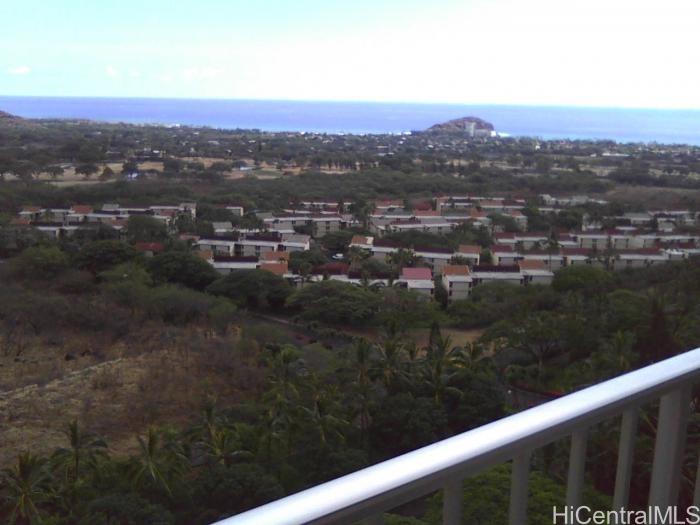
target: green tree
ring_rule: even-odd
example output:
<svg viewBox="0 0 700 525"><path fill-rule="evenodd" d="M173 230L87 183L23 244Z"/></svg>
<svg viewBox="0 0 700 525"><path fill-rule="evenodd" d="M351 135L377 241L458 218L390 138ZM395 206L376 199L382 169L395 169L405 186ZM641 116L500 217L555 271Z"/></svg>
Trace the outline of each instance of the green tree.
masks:
<svg viewBox="0 0 700 525"><path fill-rule="evenodd" d="M291 287L283 278L265 270L256 269L233 272L215 281L206 288L209 293L226 297L230 299L239 307L258 308L267 308L278 309L283 307L291 292Z"/></svg>
<svg viewBox="0 0 700 525"><path fill-rule="evenodd" d="M332 280L328 280L309 285L293 294L288 301L289 307L300 309L300 315L303 319L336 324L349 323L354 325L367 323L372 319L378 308L380 300L378 294L353 285Z"/></svg>
<svg viewBox="0 0 700 525"><path fill-rule="evenodd" d="M328 259L324 253L317 249L311 249L311 250L291 252L289 262L289 269L293 272L299 272L303 267L312 268L328 263Z"/></svg>
<svg viewBox="0 0 700 525"><path fill-rule="evenodd" d="M85 179L89 179L93 175L99 171L99 167L96 165L91 163L89 164L83 164L76 166L75 171L76 175L77 174L83 175Z"/></svg>
<svg viewBox="0 0 700 525"><path fill-rule="evenodd" d="M435 337L431 337L431 341L426 349L426 353L424 363L424 379L426 383L433 395L434 400L437 405L441 405L445 396L445 392L448 387L450 372L450 363L455 356L458 349L452 346L451 338L438 333Z"/></svg>
<svg viewBox="0 0 700 525"><path fill-rule="evenodd" d="M98 178L102 181L106 181L114 177L115 173L113 169L109 166L105 166L102 172Z"/></svg>
<svg viewBox="0 0 700 525"><path fill-rule="evenodd" d="M152 427L147 432L146 437L138 436L139 454L134 459L131 475L132 482L136 488L142 488L147 484L164 490L168 496L173 496L173 483L178 481L184 466L184 456L164 439L164 433Z"/></svg>
<svg viewBox="0 0 700 525"><path fill-rule="evenodd" d="M511 465L501 465L476 476L465 479L463 486L463 511L460 523L466 525L489 525L508 522L508 516L511 473ZM528 492L527 523L533 525L552 525L552 510L555 506L561 508L566 492L565 486L538 471L532 471L529 477ZM610 499L588 487L584 491L584 504L595 510L610 509ZM433 498L425 518L428 523L439 523L442 499L441 494Z"/></svg>
<svg viewBox="0 0 700 525"><path fill-rule="evenodd" d="M196 480L194 488L194 501L197 508L202 509L196 523L209 523L250 509L280 498L284 495L283 489L275 478L258 465L252 464L239 464L228 467L220 465L206 471Z"/></svg>
<svg viewBox="0 0 700 525"><path fill-rule="evenodd" d="M426 397L414 397L409 391L387 396L380 404L375 406L372 415L372 429L371 436L374 447L384 457L398 455L429 444L444 438L447 424L447 417L442 407L436 407L433 399Z"/></svg>
<svg viewBox="0 0 700 525"><path fill-rule="evenodd" d="M127 232L129 241L133 243L138 242L158 242L165 241L168 237L167 229L164 222L151 216L141 215L133 215L129 217L127 224Z"/></svg>
<svg viewBox="0 0 700 525"><path fill-rule="evenodd" d="M139 172L138 171L138 165L136 161L134 160L128 160L123 163L121 172L126 175Z"/></svg>
<svg viewBox="0 0 700 525"><path fill-rule="evenodd" d="M156 283L175 283L199 290L203 290L213 282L220 277L219 273L207 262L193 254L187 252L169 251L152 257L147 263L147 268Z"/></svg>
<svg viewBox="0 0 700 525"><path fill-rule="evenodd" d="M110 268L126 262L138 260L141 257L138 251L131 246L122 242L114 240L101 240L92 242L83 246L74 259L79 268L88 270L95 274L102 272Z"/></svg>
<svg viewBox="0 0 700 525"><path fill-rule="evenodd" d="M143 524L154 525L175 525L175 519L171 512L159 504L153 503L137 494L129 493L102 494L88 503L84 523L118 524L123 525L139 525Z"/></svg>
<svg viewBox="0 0 700 525"><path fill-rule="evenodd" d="M12 260L11 267L13 274L24 279L33 279L42 280L54 278L68 267L69 263L69 259L59 248L52 246L38 246L25 249L20 255Z"/></svg>
<svg viewBox="0 0 700 525"><path fill-rule="evenodd" d="M568 292L572 291L581 292L587 296L599 295L611 290L614 284L614 279L610 272L588 265L575 265L563 268L556 273L552 282L553 289L559 292Z"/></svg>
<svg viewBox="0 0 700 525"><path fill-rule="evenodd" d="M328 233L323 237L319 241L325 250L332 253L345 253L349 245L354 234L352 231L346 230L342 230Z"/></svg>
<svg viewBox="0 0 700 525"><path fill-rule="evenodd" d="M64 432L69 442L69 448L60 448L55 451L52 458L54 462L65 474L68 479L76 480L81 476L82 468L94 467L99 459L107 456L106 451L107 445L105 441L101 439L93 433L82 431L78 425L77 420L68 424Z"/></svg>
<svg viewBox="0 0 700 525"><path fill-rule="evenodd" d="M12 467L4 469L0 475L0 508L2 512L0 516L10 524L18 524L41 523L45 513L43 506L49 501L51 478L45 460L29 453L24 453L19 456L16 464Z"/></svg>
<svg viewBox="0 0 700 525"><path fill-rule="evenodd" d="M45 171L52 179L56 179L64 173L64 168L58 165L50 165L45 168Z"/></svg>

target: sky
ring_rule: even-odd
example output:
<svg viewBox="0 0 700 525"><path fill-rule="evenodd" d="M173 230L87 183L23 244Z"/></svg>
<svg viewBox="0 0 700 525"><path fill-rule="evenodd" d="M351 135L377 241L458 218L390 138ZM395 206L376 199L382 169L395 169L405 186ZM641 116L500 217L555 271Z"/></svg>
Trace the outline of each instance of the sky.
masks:
<svg viewBox="0 0 700 525"><path fill-rule="evenodd" d="M700 1L694 0L121 0L0 0L0 95L210 98L293 100L340 100L483 104L558 105L700 109Z"/></svg>

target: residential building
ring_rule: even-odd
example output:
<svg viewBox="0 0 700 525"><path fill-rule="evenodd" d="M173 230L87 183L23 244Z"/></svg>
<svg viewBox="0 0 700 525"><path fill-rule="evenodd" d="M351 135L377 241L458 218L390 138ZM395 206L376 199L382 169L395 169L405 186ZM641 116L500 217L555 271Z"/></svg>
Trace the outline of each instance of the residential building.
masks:
<svg viewBox="0 0 700 525"><path fill-rule="evenodd" d="M432 297L434 293L434 285L432 273L429 268L403 268L401 276L398 282L406 286L407 289Z"/></svg>
<svg viewBox="0 0 700 525"><path fill-rule="evenodd" d="M445 265L442 270L442 285L447 290L448 302L452 302L456 300L460 300L467 299L471 290L472 284L472 278L470 274L470 268L466 265Z"/></svg>
<svg viewBox="0 0 700 525"><path fill-rule="evenodd" d="M543 261L537 260L522 260L518 263L523 279L523 284L541 284L546 285L551 284L554 275L552 271L547 267Z"/></svg>

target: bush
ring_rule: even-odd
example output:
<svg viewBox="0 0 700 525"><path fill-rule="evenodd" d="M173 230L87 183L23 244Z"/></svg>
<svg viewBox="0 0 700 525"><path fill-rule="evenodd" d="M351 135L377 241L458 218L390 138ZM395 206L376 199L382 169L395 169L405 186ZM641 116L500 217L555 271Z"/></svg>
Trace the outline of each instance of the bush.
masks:
<svg viewBox="0 0 700 525"><path fill-rule="evenodd" d="M603 294L609 291L613 288L615 281L611 273L603 269L588 265L577 265L563 268L556 272L552 284L553 289L558 292L581 292L587 295L592 295Z"/></svg>
<svg viewBox="0 0 700 525"><path fill-rule="evenodd" d="M171 285L167 285L148 290L145 299L147 312L152 316L158 318L167 323L178 325L206 319L212 300L205 294Z"/></svg>
<svg viewBox="0 0 700 525"><path fill-rule="evenodd" d="M167 240L168 235L165 224L160 220L150 216L140 215L133 215L128 218L127 230L129 241L133 243L138 242L155 242Z"/></svg>
<svg viewBox="0 0 700 525"><path fill-rule="evenodd" d="M380 301L379 295L373 292L354 285L332 280L312 284L308 284L302 289L296 292L288 302L288 306L301 309L301 317L306 320L316 320L332 324L349 323L354 325L366 323L371 320L378 309Z"/></svg>
<svg viewBox="0 0 700 525"><path fill-rule="evenodd" d="M199 523L210 522L242 512L279 498L283 496L283 489L274 477L265 472L260 466L252 464L240 464L229 467L221 465L206 471L202 476L197 479L197 485L194 490L196 506L201 509L208 509L200 517Z"/></svg>
<svg viewBox="0 0 700 525"><path fill-rule="evenodd" d="M28 279L45 280L53 278L68 267L68 258L59 248L51 246L49 247L38 246L28 248L22 252L19 256L13 259L11 265L11 270L14 275L18 277Z"/></svg>
<svg viewBox="0 0 700 525"><path fill-rule="evenodd" d="M489 525L508 522L509 499L511 478L511 465L501 465L478 475L464 480L462 524L477 525ZM565 486L540 472L534 471L530 473L527 523L535 525L550 525L552 521L552 510L555 505L562 510L566 491ZM584 503L594 510L611 508L609 498L587 487L584 491ZM429 523L440 523L442 494L431 499L430 508L424 519Z"/></svg>
<svg viewBox="0 0 700 525"><path fill-rule="evenodd" d="M161 506L153 503L135 494L111 494L94 499L88 507L88 516L87 523L118 523L122 525L170 525L175 523L174 517L168 510Z"/></svg>
<svg viewBox="0 0 700 525"><path fill-rule="evenodd" d="M442 407L436 405L433 399L425 397L415 397L409 393L405 392L388 397L372 411L372 429L371 436L374 446L386 457L395 456L437 441L445 437L447 422L447 417Z"/></svg>
<svg viewBox="0 0 700 525"><path fill-rule="evenodd" d="M199 290L203 290L220 276L218 272L208 263L199 257L187 252L177 252L173 251L157 255L148 261L147 267L153 278L156 283L175 283Z"/></svg>
<svg viewBox="0 0 700 525"><path fill-rule="evenodd" d="M76 257L76 264L80 269L84 269L96 274L119 264L138 259L141 255L135 248L122 242L113 240L105 240L92 242L84 246L79 252Z"/></svg>
<svg viewBox="0 0 700 525"><path fill-rule="evenodd" d="M206 290L210 293L230 298L238 307L259 308L270 308L277 309L283 307L288 297L291 293L291 287L283 278L265 270L254 269L234 272L213 282Z"/></svg>

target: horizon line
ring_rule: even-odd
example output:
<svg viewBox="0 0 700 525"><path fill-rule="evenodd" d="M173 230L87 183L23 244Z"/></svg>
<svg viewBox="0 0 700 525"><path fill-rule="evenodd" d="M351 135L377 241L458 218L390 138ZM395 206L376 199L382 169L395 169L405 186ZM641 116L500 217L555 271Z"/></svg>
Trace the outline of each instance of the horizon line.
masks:
<svg viewBox="0 0 700 525"><path fill-rule="evenodd" d="M429 101L393 101L371 100L325 99L243 98L209 97L192 97L170 96L157 97L153 96L95 95L12 95L0 94L0 98L31 99L112 99L135 100L210 101L251 102L296 103L360 104L394 105L448 106L479 107L500 107L505 108L514 107L574 109L594 109L632 111L663 111L700 112L700 108L672 107L629 106L594 105L580 104L544 104L522 103L478 102L477 103L461 102Z"/></svg>

